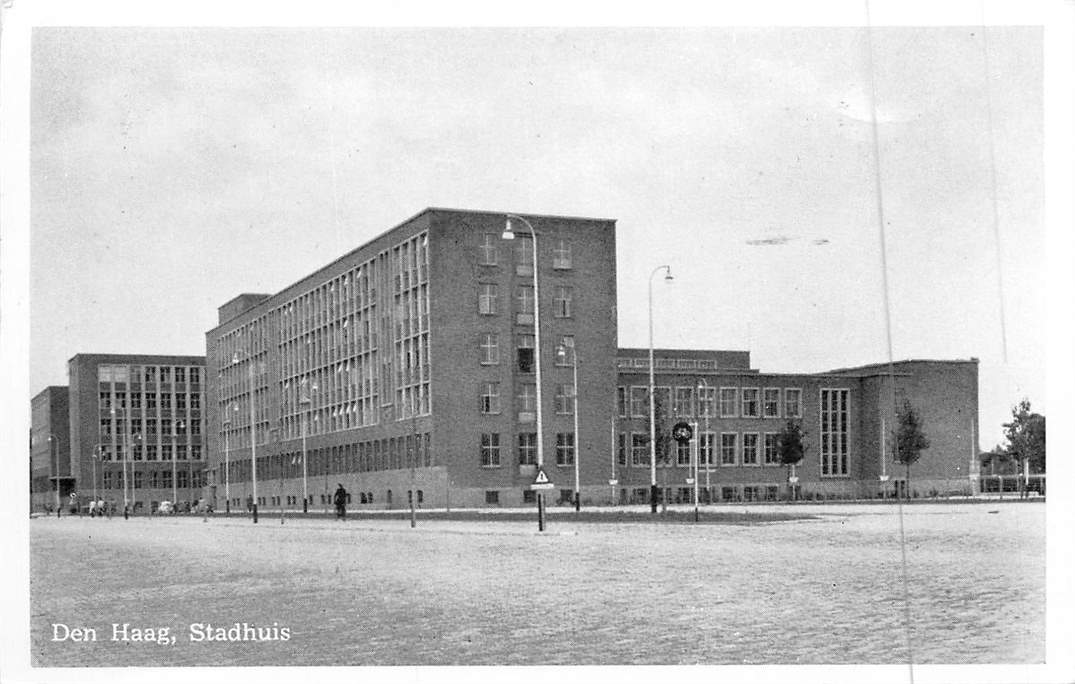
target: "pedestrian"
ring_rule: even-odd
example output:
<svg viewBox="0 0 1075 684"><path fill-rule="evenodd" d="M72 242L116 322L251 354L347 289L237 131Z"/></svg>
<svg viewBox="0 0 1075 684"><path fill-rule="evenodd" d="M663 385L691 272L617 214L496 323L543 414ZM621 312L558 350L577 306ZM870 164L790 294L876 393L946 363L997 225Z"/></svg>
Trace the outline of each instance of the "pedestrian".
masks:
<svg viewBox="0 0 1075 684"><path fill-rule="evenodd" d="M247 513L251 513L253 509L253 498L251 494L246 497L246 501Z"/></svg>
<svg viewBox="0 0 1075 684"><path fill-rule="evenodd" d="M337 519L342 520L345 518L346 513L347 493L340 482L338 483L338 487L334 495L334 502L336 510Z"/></svg>

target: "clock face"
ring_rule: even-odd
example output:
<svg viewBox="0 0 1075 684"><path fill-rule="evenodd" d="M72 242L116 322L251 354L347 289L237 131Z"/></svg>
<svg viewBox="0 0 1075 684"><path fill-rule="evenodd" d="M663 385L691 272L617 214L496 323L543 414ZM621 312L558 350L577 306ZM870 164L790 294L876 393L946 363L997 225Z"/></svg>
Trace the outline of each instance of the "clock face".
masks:
<svg viewBox="0 0 1075 684"><path fill-rule="evenodd" d="M674 426L672 434L674 439L681 442L687 442L693 437L693 431L688 423L679 423Z"/></svg>

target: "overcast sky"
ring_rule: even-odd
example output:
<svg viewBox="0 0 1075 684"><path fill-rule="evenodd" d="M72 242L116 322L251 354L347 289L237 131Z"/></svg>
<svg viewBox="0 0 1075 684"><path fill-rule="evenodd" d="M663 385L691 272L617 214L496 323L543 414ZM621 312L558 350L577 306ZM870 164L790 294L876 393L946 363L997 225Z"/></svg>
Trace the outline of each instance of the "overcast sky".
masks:
<svg viewBox="0 0 1075 684"><path fill-rule="evenodd" d="M204 354L204 332L216 324L216 307L240 292L275 292L428 206L617 218L620 345L646 346L648 276L656 265L670 264L676 280L655 290L657 347L747 349L761 371L808 372L888 360L878 206L883 198L894 357L901 358L980 358L981 445L995 444L1011 405L1024 396L1045 411L1042 38L1036 27L946 28L852 28L566 29L35 29L32 48L30 393L67 381L66 360L80 352ZM871 128L871 39L880 154L877 166Z"/></svg>

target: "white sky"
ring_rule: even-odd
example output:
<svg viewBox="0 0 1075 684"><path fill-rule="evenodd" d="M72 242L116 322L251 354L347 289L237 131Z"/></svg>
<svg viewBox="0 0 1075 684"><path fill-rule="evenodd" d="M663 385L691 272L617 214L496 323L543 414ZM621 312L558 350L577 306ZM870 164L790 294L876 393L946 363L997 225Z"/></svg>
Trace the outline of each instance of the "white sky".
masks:
<svg viewBox="0 0 1075 684"><path fill-rule="evenodd" d="M860 28L718 27L707 29L242 29L40 28L34 33L31 94L30 393L66 381L66 359L79 352L204 354L204 332L216 323L216 307L240 292L274 292L428 206L618 218L619 324L621 346L645 346L647 276L657 264L670 263L677 280L655 292L658 347L747 349L762 371L807 372L887 360L866 31ZM884 27L873 31L882 188L887 234L893 349L896 358L980 358L981 446L995 443L1011 405L1024 396L1044 411L1044 281L1042 35L1040 27Z"/></svg>

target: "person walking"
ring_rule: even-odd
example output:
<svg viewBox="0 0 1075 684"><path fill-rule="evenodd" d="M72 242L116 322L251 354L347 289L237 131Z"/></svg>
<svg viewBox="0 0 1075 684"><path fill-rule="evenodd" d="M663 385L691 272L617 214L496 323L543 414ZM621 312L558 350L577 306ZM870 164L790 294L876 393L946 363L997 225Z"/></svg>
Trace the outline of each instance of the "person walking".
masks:
<svg viewBox="0 0 1075 684"><path fill-rule="evenodd" d="M338 487L334 495L334 502L336 510L337 519L342 520L345 518L346 513L347 493L340 482L338 483Z"/></svg>

